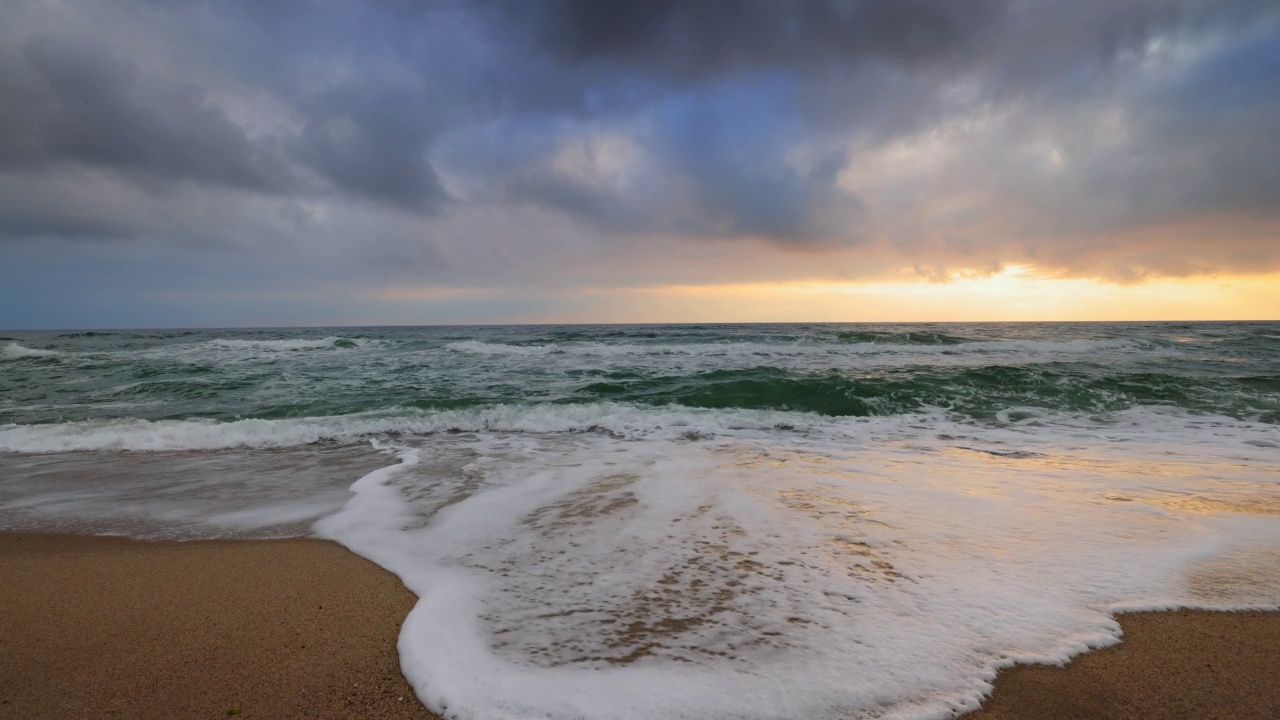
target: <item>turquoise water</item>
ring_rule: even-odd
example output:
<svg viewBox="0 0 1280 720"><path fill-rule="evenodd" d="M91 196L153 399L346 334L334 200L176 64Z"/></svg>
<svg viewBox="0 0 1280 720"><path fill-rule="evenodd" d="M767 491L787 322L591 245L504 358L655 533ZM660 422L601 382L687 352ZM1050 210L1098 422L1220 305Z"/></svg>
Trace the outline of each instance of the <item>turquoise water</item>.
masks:
<svg viewBox="0 0 1280 720"><path fill-rule="evenodd" d="M808 412L831 416L883 416L934 410L979 422L1030 409L1078 413L1109 413L1139 406L1165 406L1280 423L1280 323L1124 324L569 326L362 328L9 333L0 339L0 424L26 425L127 418L154 420L330 417L372 412L391 413L511 405L615 403Z"/></svg>

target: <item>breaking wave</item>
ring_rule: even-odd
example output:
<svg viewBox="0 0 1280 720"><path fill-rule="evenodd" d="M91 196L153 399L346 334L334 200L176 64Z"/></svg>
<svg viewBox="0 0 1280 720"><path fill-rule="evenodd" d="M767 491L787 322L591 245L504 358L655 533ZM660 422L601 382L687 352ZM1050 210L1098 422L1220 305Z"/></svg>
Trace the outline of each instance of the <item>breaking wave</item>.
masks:
<svg viewBox="0 0 1280 720"><path fill-rule="evenodd" d="M65 354L61 352L53 350L32 348L21 345L15 342L10 342L0 350L0 358L7 359L16 359L59 356Z"/></svg>

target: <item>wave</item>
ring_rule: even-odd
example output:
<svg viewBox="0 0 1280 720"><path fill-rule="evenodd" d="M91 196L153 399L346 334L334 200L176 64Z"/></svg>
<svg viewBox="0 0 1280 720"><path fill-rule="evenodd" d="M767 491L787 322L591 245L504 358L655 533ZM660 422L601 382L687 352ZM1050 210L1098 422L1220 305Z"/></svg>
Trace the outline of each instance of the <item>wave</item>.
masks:
<svg viewBox="0 0 1280 720"><path fill-rule="evenodd" d="M623 406L663 411L676 406L691 411L795 413L832 418L886 417L938 412L961 421L999 424L1037 413L1112 414L1139 407L1162 407L1280 425L1280 375L1190 376L1168 373L1114 373L1090 363L1057 362L1029 367L993 364L966 367L803 371L768 365L662 375L597 371L581 374L556 389L530 393L483 383L444 390L425 386L389 385L373 394L364 389L335 388L316 395L303 384L274 385L272 373L216 375L204 370L196 376L168 376L163 369L131 376L128 382L98 391L90 400L65 405L83 419L102 418L114 402L163 401L138 419L165 420L183 417L250 422L328 418L373 418L366 429L350 429L345 419L332 429L318 426L301 441L394 429L384 418L405 416L404 431L451 429L572 429L565 418L597 425L592 408ZM27 404L7 417L37 424L71 418L64 412L40 413ZM533 416L549 422L542 428L527 423ZM435 420L425 424L424 415L446 413Z"/></svg>
<svg viewBox="0 0 1280 720"><path fill-rule="evenodd" d="M64 353L54 350L31 348L21 345L15 342L11 342L4 347L0 352L0 358L7 359L19 359L28 358L62 356Z"/></svg>
<svg viewBox="0 0 1280 720"><path fill-rule="evenodd" d="M955 345L976 342L972 339L935 331L890 332L884 331L848 331L836 333L836 338L842 342L860 344L866 343L879 344L912 345Z"/></svg>
<svg viewBox="0 0 1280 720"><path fill-rule="evenodd" d="M718 370L690 375L614 380L590 384L581 390L583 396L593 399L661 405L673 403L692 407L762 409L805 412L831 416L886 416L938 409L967 418L991 420L1007 409L1023 406L1066 412L1114 412L1137 406L1168 406L1280 423L1280 377L1192 378L1159 373L1093 374L1070 369L1070 364L1045 367L989 366L951 370L897 371L851 376L835 372L803 373L766 366L742 370Z"/></svg>
<svg viewBox="0 0 1280 720"><path fill-rule="evenodd" d="M1280 445L1277 424L1164 406L1132 407L1105 415L1055 411L1033 406L1007 408L995 412L990 423L976 422L935 408L894 415L865 417L836 417L796 410L696 407L676 404L661 406L605 401L581 404L503 404L444 409L401 408L344 415L220 421L209 419L165 420L119 419L42 424L0 425L0 452L39 453L109 450L146 451L209 450L240 448L282 448L329 442L344 443L383 438L451 433L595 433L626 439L698 440L724 433L795 433L806 436L901 432L920 440L935 432L965 435L974 431L1027 428L1052 435L1051 427L1061 428L1072 436L1122 427L1135 434L1150 433L1162 442L1176 436L1181 444L1207 443L1233 453L1231 439L1261 449Z"/></svg>
<svg viewBox="0 0 1280 720"><path fill-rule="evenodd" d="M226 349L243 349L269 351L296 351L337 348L354 348L370 344L370 340L359 338L349 338L332 336L320 339L286 339L264 340L242 339L225 339L219 338L207 341L204 345Z"/></svg>
<svg viewBox="0 0 1280 720"><path fill-rule="evenodd" d="M402 410L337 416L277 419L247 419L222 422L204 419L155 421L132 419L89 421L39 425L0 425L0 451L38 453L101 450L147 451L287 447L326 441L361 440L374 435L427 434L443 432L573 432L644 433L667 429L677 433L695 430L759 429L763 430L790 429L821 419L803 414L746 410L718 410L682 407L656 408L613 403L596 403L579 405L522 405L506 404L447 410Z"/></svg>
<svg viewBox="0 0 1280 720"><path fill-rule="evenodd" d="M260 378L259 375L235 378L199 379L165 379L136 382L116 387L102 393L102 397L113 398L162 397L170 400L183 399L216 399L224 396L226 392L253 387Z"/></svg>
<svg viewBox="0 0 1280 720"><path fill-rule="evenodd" d="M914 354L1017 353L1056 353L1079 355L1108 350L1147 349L1143 345L1127 340L1096 340L1078 339L1066 341L1017 340L927 343L885 343L867 340L844 343L815 342L773 343L743 342L669 344L619 344L607 343L537 344L519 345L468 340L446 344L445 349L455 352L499 356L503 355L532 357L554 355L594 356L599 357L657 355L681 355L713 357L730 355L751 356L774 355L778 356L910 353Z"/></svg>

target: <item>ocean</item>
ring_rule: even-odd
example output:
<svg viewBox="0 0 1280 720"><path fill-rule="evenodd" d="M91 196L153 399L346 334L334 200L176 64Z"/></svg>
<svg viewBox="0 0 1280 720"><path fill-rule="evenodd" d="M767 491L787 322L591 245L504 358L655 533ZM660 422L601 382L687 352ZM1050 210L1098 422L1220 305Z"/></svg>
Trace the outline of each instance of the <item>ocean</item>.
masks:
<svg viewBox="0 0 1280 720"><path fill-rule="evenodd" d="M1272 609L1280 605L1280 323L1014 323L1006 324L846 324L434 327L44 332L0 331L0 530L110 534L159 539L318 537L334 539L396 574L421 598L402 628L402 670L429 706L458 718L943 718L976 706L998 669L1020 661L1054 662L1117 641L1116 611L1183 607Z"/></svg>

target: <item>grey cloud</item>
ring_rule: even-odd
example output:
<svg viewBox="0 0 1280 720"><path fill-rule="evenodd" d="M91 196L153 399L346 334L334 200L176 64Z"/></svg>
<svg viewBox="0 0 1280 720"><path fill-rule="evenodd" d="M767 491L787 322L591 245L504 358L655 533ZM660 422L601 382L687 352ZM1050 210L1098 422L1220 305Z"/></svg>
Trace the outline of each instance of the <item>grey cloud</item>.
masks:
<svg viewBox="0 0 1280 720"><path fill-rule="evenodd" d="M1041 128L1052 128L1046 136L1059 138L1068 159L1059 181L1044 184L1035 203L1044 208L1061 208L1040 219L1041 232L1057 230L1074 236L1131 230L1147 226L1171 226L1215 217L1280 218L1280 170L1271 159L1280 155L1280 92L1273 81L1280 71L1280 45L1275 26L1271 32L1256 32L1252 39L1206 50L1178 72L1124 80L1111 92L1079 108L1050 107L1039 111ZM1168 265L1179 262L1171 255Z"/></svg>
<svg viewBox="0 0 1280 720"><path fill-rule="evenodd" d="M790 76L797 84L797 99L808 124L816 130L866 133L876 140L925 128L950 114L989 104L1015 101L1026 95L1048 95L1068 100L1086 99L1107 82L1117 63L1143 50L1151 40L1237 34L1276 17L1277 5L1267 0L1083 0L1056 3L1031 0L788 0L621 1L557 0L543 3L495 2L504 12L496 35L530 59L550 58L564 75L581 84L601 109L630 112L662 98L672 84L699 87L737 77ZM583 113L569 92L562 109Z"/></svg>
<svg viewBox="0 0 1280 720"><path fill-rule="evenodd" d="M166 82L144 76L136 65L93 38L36 36L26 42L20 58L12 58L1 82L14 93L0 107L0 162L9 167L63 163L112 168L141 177L216 183L265 191L285 185L288 172L264 143L254 143L222 111L208 102L206 89L191 84Z"/></svg>
<svg viewBox="0 0 1280 720"><path fill-rule="evenodd" d="M0 27L0 169L7 187L26 190L0 198L0 234L12 241L53 235L205 243L222 231L247 247L296 236L299 247L351 245L339 258L400 257L403 271L428 273L504 257L533 259L561 233L605 256L662 233L685 241L723 239L772 242L774 250L892 247L910 262L933 268L929 254L974 267L1029 260L1074 271L1120 275L1141 267L1183 272L1211 266L1213 252L1177 245L1178 259L1136 241L1123 252L1107 251L1101 238L1220 213L1273 217L1280 206L1280 179L1267 159L1280 153L1274 71L1278 8L1274 2L1187 0L970 0L690 0L301 3L164 4L84 1L63 8L80 22L62 35L57 22ZM991 128L959 133L950 156L910 176L911 146L994 117ZM1220 246L1223 263L1272 258L1244 240ZM627 157L590 156L593 138L617 138ZM1049 145L1060 147L1066 162L1051 172L1043 162ZM1186 51L1170 61L1146 53L1160 43ZM520 232L523 219L541 217L537 231ZM1106 129L1113 118L1123 118L1123 134Z"/></svg>
<svg viewBox="0 0 1280 720"><path fill-rule="evenodd" d="M428 157L435 129L430 109L420 95L404 91L363 92L349 89L328 95L313 112L301 134L290 143L290 155L314 168L344 191L367 198L386 202L409 210L428 211L436 208L448 197Z"/></svg>
<svg viewBox="0 0 1280 720"><path fill-rule="evenodd" d="M1280 226L1280 175L1271 159L1280 155L1280 95L1268 80L1280 66L1280 45L1265 27L1233 43L1211 43L1173 67L1143 59L1085 100L1030 96L995 113L936 134L940 147L932 148L926 135L920 145L940 160L921 169L883 178L867 193L883 235L905 256L945 262L953 267L974 267L991 261L1031 263L1043 268L1134 283L1151 276L1260 271L1280 267L1280 247L1272 239ZM877 147L854 158L851 167L872 161Z"/></svg>
<svg viewBox="0 0 1280 720"><path fill-rule="evenodd" d="M417 213L435 212L446 197L427 155L437 124L431 118L424 93L358 78L338 84L326 83L297 93L291 108L304 122L253 134L227 112L226 103L238 93L282 82L299 68L291 67L272 78L270 66L257 78L228 78L215 70L201 79L218 87L183 78L166 65L134 58L142 51L111 39L121 36L108 26L96 35L23 34L20 28L0 36L0 172L29 172L34 183L50 173L63 175L57 186L66 188L78 171L116 173L120 181L163 197L176 183L209 186L211 203L218 204L223 189L272 197L317 200L366 200ZM46 235L119 237L131 234L129 228L149 227L145 217L121 221L120 211L97 207L97 228L93 208L62 210L74 220L33 207L7 203L0 211L0 236ZM186 59L182 67L190 71L193 60Z"/></svg>
<svg viewBox="0 0 1280 720"><path fill-rule="evenodd" d="M537 38L558 60L568 63L611 63L639 70L659 71L673 76L698 78L713 74L801 64L826 59L886 58L900 63L933 62L974 53L983 27L1000 21L1005 3L986 0L958 3L923 0L799 0L790 2L713 0L682 2L675 0L627 0L605 3L588 0L558 0L542 4L510 3L509 12L516 17L532 15L523 26L535 27Z"/></svg>
<svg viewBox="0 0 1280 720"><path fill-rule="evenodd" d="M843 243L857 239L858 199L837 187L837 176L846 158L840 150L819 151L814 159L800 168L778 156L794 148L791 142L744 147L732 141L716 144L696 135L674 138L664 131L617 131L617 137L601 136L590 126L570 126L548 136L524 141L524 152L503 153L504 145L489 149L479 167L458 168L476 173L469 183L482 189L476 199L496 205L531 205L557 210L610 233L672 234L687 237L757 237L788 245ZM458 152L451 165L477 161L476 150Z"/></svg>
<svg viewBox="0 0 1280 720"><path fill-rule="evenodd" d="M1144 113L1139 95L1117 98L1113 93L1154 39L1169 43L1238 36L1275 19L1276 6L1263 2L1132 0L1079 3L811 1L787 2L563 2L502 4L530 56L547 57L580 80L589 98L604 98L601 118L621 110L644 119L672 95L665 82L708 98L727 82L755 83L758 93L779 82L794 84L794 97L778 100L795 111L801 127L777 126L749 135L747 144L728 148L722 138L740 134L760 108L723 108L718 118L692 115L661 129L644 144L667 182L616 189L524 163L512 175L494 174L515 199L557 207L613 231L639 230L713 236L759 235L787 243L820 235L863 238L862 203L835 185L840 153L830 153L826 172L799 172L786 161L800 137L818 147L854 138L860 146L887 144L953 121L1007 107L1027 108L1027 122L1059 130L1058 116L1077 116L1102 98L1134 116L1133 127L1141 132L1119 153L1093 155L1065 181L1022 172L999 157L1021 151L1018 142L1036 142L1031 133L988 147L1011 197L1024 199L1025 239L1074 236L1082 223L1100 232L1120 230L1138 223L1170 221L1170 214L1205 205L1225 208L1245 202L1268 208L1275 184L1247 148L1268 134L1256 108L1245 111L1247 126L1219 117L1195 127L1182 122L1180 143L1158 125L1160 116L1177 122L1198 101L1190 96L1158 103L1160 109ZM638 91L642 108L607 102L620 96L634 103ZM975 168L968 177L991 176L991 169ZM1040 191L1058 197L1042 202L1031 197ZM1257 88L1258 98L1274 97L1274 90ZM608 90L612 85L633 89L631 95Z"/></svg>
<svg viewBox="0 0 1280 720"><path fill-rule="evenodd" d="M591 0L551 0L539 3L499 0L500 37L534 56L548 56L565 68L588 68L625 75L652 75L683 82L702 82L739 74L791 72L812 81L827 77L846 82L865 66L877 71L900 67L930 83L980 69L992 87L1022 90L1053 76L1060 84L1083 65L1106 63L1142 47L1153 37L1184 32L1197 33L1245 27L1275 8L1266 0L1081 0L1064 4L1031 0L743 0L622 0L602 3Z"/></svg>

